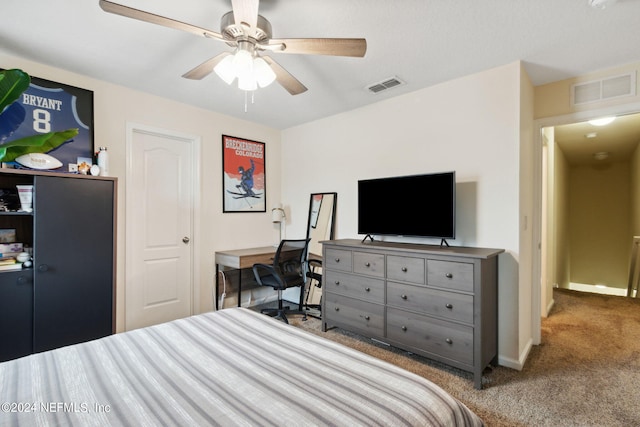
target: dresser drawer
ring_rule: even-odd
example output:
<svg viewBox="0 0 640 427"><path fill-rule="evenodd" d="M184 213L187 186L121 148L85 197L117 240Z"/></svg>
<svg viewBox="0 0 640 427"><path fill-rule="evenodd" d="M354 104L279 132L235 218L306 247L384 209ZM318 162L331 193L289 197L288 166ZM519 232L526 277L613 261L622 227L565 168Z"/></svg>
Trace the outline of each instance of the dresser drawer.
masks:
<svg viewBox="0 0 640 427"><path fill-rule="evenodd" d="M385 271L384 254L378 253L357 252L353 252L353 273L363 274L375 277L379 277L383 278L385 275Z"/></svg>
<svg viewBox="0 0 640 427"><path fill-rule="evenodd" d="M473 364L473 328L404 311L389 307L387 311L387 337L391 340L449 359L469 365Z"/></svg>
<svg viewBox="0 0 640 427"><path fill-rule="evenodd" d="M425 314L441 317L448 320L454 320L469 323L473 323L473 295L450 292L418 286L409 285L392 282L387 282L387 304L402 309L414 311Z"/></svg>
<svg viewBox="0 0 640 427"><path fill-rule="evenodd" d="M328 248L326 250L325 257L323 261L323 266L328 269L338 270L343 271L351 272L352 268L352 252L347 250L343 250Z"/></svg>
<svg viewBox="0 0 640 427"><path fill-rule="evenodd" d="M381 279L374 279L362 276L355 275L337 271L325 270L323 281L323 285L326 292L331 292L349 297L361 299L381 304L384 304L384 281Z"/></svg>
<svg viewBox="0 0 640 427"><path fill-rule="evenodd" d="M451 289L473 292L473 264L468 263L434 260L427 260L427 281L429 285Z"/></svg>
<svg viewBox="0 0 640 427"><path fill-rule="evenodd" d="M387 279L396 280L418 284L425 284L425 259L421 258L394 256L387 256Z"/></svg>
<svg viewBox="0 0 640 427"><path fill-rule="evenodd" d="M360 332L368 336L384 337L384 306L368 302L345 297L328 292L323 294L324 299L325 297L323 315L325 323L330 325L335 322L349 330Z"/></svg>

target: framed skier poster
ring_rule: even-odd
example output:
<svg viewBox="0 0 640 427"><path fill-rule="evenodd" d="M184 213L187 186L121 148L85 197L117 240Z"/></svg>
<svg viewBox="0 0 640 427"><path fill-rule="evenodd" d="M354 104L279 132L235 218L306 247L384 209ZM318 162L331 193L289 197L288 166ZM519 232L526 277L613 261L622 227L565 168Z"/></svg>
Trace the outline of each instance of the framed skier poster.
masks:
<svg viewBox="0 0 640 427"><path fill-rule="evenodd" d="M248 140L231 136L223 135L222 140L223 150L222 154L223 170L223 212L266 212L266 177L265 154L265 143Z"/></svg>

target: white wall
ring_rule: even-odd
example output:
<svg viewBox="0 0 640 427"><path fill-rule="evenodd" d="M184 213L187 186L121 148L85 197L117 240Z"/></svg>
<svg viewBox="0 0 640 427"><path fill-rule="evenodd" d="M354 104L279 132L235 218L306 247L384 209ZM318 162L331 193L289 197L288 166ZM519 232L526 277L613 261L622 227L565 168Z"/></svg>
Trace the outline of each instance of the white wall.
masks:
<svg viewBox="0 0 640 427"><path fill-rule="evenodd" d="M626 291L628 283L629 265L632 238L631 169L631 161L609 163L605 162L597 165L589 165L571 166L569 172L569 216L568 231L570 242L569 247L570 283L594 285L601 285Z"/></svg>
<svg viewBox="0 0 640 427"><path fill-rule="evenodd" d="M197 210L200 226L199 235L195 236L200 304L194 312L210 309L214 270L213 257L216 250L273 244L278 238L278 230L270 221L270 207L281 200L287 212L286 237L301 237L305 232L310 192L338 192L337 238L356 237L356 192L358 179L453 170L457 172L457 238L449 243L456 245L502 248L507 251L499 258L499 351L501 364L517 367L524 343L530 341L531 330L523 330L529 322L521 304L530 292L529 284L520 282L519 277L530 275L520 267L520 195L527 178L520 176L521 133L527 126L522 126L521 107L522 77L520 63L515 63L394 98L367 107L282 131L232 118L0 53L0 68L21 68L35 76L93 90L95 110L95 146L108 146L110 153L111 175L119 177L117 307L117 327L120 332L124 324L124 242L126 237L125 210L125 133L127 121L202 137L200 205ZM267 213L251 215L251 221L247 221L247 214L222 214L221 137L222 133L265 142L267 146L268 188ZM406 208L420 209L419 200L409 200Z"/></svg>
<svg viewBox="0 0 640 427"><path fill-rule="evenodd" d="M289 237L303 236L306 226L309 193L335 190L338 194L336 238L357 237L357 179L455 170L457 175L457 239L449 241L452 245L503 248L507 252L499 257L499 351L501 363L516 366L524 346L520 342L530 342L531 330L521 330L521 317L520 306L519 295L523 291L530 309L530 284L519 290L519 274L531 274L519 271L520 245L520 193L521 71L518 62L387 100L359 109L285 130L282 134L282 201L290 209L287 233ZM421 209L417 198L398 208Z"/></svg>
<svg viewBox="0 0 640 427"><path fill-rule="evenodd" d="M196 269L200 274L196 287L200 304L193 309L195 313L212 309L211 288L215 275L214 254L216 250L269 245L278 239L278 230L271 222L270 207L266 213L248 214L222 213L222 181L221 138L223 134L241 137L266 143L266 163L269 188L267 206L277 201L280 190L280 131L260 125L204 110L69 72L0 53L0 68L20 68L31 75L94 91L94 109L95 147L107 146L110 154L110 175L118 177L117 306L116 312L118 332L124 330L125 264L125 247L126 231L125 216L126 166L125 157L126 123L130 122L192 135L199 135L202 141L200 166L201 192L199 197L200 203L196 210L200 225L197 235L193 236Z"/></svg>

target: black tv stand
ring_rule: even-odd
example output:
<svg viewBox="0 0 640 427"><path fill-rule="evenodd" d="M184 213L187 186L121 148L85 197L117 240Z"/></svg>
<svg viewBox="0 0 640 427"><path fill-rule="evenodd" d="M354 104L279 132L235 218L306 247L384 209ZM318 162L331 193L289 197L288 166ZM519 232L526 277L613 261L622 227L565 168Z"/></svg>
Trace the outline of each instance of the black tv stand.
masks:
<svg viewBox="0 0 640 427"><path fill-rule="evenodd" d="M441 240L440 247L443 248L444 246L449 247L450 247L447 241L445 240L447 239L442 238Z"/></svg>
<svg viewBox="0 0 640 427"><path fill-rule="evenodd" d="M364 243L367 239L368 237L373 243L374 241L373 235L369 234L368 234L362 239L362 243Z"/></svg>

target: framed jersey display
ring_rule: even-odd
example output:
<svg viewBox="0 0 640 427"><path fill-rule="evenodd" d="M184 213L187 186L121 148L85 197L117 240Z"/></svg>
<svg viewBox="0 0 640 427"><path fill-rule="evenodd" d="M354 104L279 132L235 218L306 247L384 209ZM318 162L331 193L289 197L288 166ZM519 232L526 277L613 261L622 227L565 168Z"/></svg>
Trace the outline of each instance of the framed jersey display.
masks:
<svg viewBox="0 0 640 427"><path fill-rule="evenodd" d="M93 116L93 91L84 89L31 76L31 81L28 87L21 95L7 110L11 109L11 114L6 116L11 120L10 124L12 131L4 143L50 132L60 132L72 129L77 129L77 133L60 145L45 153L48 162L38 162L34 165L24 163L20 166L43 169L51 169L57 172L63 172L76 171L78 158L93 158L94 135ZM0 122L0 126L6 125ZM41 163L41 167L36 166Z"/></svg>
<svg viewBox="0 0 640 427"><path fill-rule="evenodd" d="M265 155L265 143L223 135L222 139L223 151L223 212L266 212L266 178Z"/></svg>

